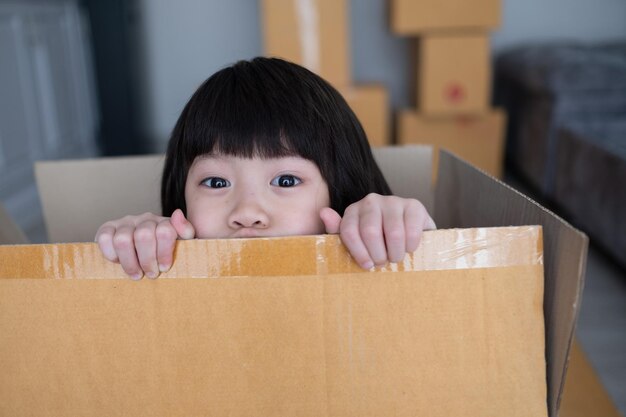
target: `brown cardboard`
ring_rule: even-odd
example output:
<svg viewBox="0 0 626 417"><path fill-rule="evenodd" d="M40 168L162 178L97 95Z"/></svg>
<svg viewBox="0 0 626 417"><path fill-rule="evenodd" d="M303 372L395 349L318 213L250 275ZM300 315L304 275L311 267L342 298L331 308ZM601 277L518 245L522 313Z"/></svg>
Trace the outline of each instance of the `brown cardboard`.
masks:
<svg viewBox="0 0 626 417"><path fill-rule="evenodd" d="M384 146L390 144L389 99L387 89L382 85L371 84L344 88L339 90L360 121L367 135L369 141L372 146Z"/></svg>
<svg viewBox="0 0 626 417"><path fill-rule="evenodd" d="M397 113L397 144L424 144L434 146L437 151L439 148L448 150L493 176L501 179L503 172L504 146L504 139L506 120L506 114L500 109L494 109L481 115L429 117L412 110L402 110ZM438 154L436 150L433 165L434 175L438 168Z"/></svg>
<svg viewBox="0 0 626 417"><path fill-rule="evenodd" d="M430 32L439 31L450 31L468 29L482 29L486 30L495 29L500 26L501 16L501 0L474 0L470 1L462 0L390 0L390 25L393 32L400 35L419 35Z"/></svg>
<svg viewBox="0 0 626 417"><path fill-rule="evenodd" d="M349 85L351 76L349 30L349 19L346 0L263 0L261 4L262 24L265 55L280 57L303 66L316 73L336 87L341 87Z"/></svg>
<svg viewBox="0 0 626 417"><path fill-rule="evenodd" d="M544 311L546 323L546 346L548 393L548 404L550 416L556 416L564 384L569 354L581 301L588 243L587 237L557 216L507 185L486 175L470 165L462 163L454 156L446 152L441 152L434 206L434 219L439 228L458 227L494 227L508 225L539 224L544 229L544 260L546 280L544 302Z"/></svg>
<svg viewBox="0 0 626 417"><path fill-rule="evenodd" d="M27 238L21 229L13 220L1 203L0 206L0 244L20 244L29 243Z"/></svg>
<svg viewBox="0 0 626 417"><path fill-rule="evenodd" d="M431 187L432 147L414 146L374 148L373 153L395 194L420 199L433 214L439 228L497 226L539 224L543 226L544 242L545 282L544 308L546 313L546 348L549 416L556 416L566 370L568 356L581 299L587 246L586 236L534 202L492 178L444 152L440 156L438 180L434 192ZM137 173L150 181L158 181L162 159L156 157L138 158L138 165L130 158L108 158L97 161L99 165L94 166L87 161L39 163L35 170L40 189L61 189L67 186L62 183L70 178L80 178L71 184L74 194L42 195L43 205L47 220L60 225L68 240L92 240L98 226L104 221L115 217L118 209L129 215L155 209L154 196L128 190L131 170L125 167L138 167ZM104 219L93 219L83 214L85 201L76 199L75 195L83 195L86 201L92 193L107 194L96 214ZM73 227L85 234L70 234ZM424 388L425 380L415 381ZM465 395L465 391L458 390L455 395ZM158 194L158 185L154 192Z"/></svg>
<svg viewBox="0 0 626 417"><path fill-rule="evenodd" d="M372 271L359 270L336 236L178 242L176 264L167 276L135 283L125 278L119 266L103 261L94 243L58 245L0 246L0 257L15 260L0 266L0 356L0 411L2 415L120 415L293 416L468 415L546 416L541 229L536 227L427 231L420 249L403 262Z"/></svg>
<svg viewBox="0 0 626 417"><path fill-rule="evenodd" d="M561 405L560 414L561 417L585 417L592 416L615 417L621 417L621 415L600 381L599 377L586 357L579 343L575 341L572 347L567 377L565 383Z"/></svg>
<svg viewBox="0 0 626 417"><path fill-rule="evenodd" d="M491 69L489 40L487 33L473 32L447 34L430 34L422 36L415 43L417 50L417 95L416 100L419 111L427 115L482 114L488 110L491 93Z"/></svg>

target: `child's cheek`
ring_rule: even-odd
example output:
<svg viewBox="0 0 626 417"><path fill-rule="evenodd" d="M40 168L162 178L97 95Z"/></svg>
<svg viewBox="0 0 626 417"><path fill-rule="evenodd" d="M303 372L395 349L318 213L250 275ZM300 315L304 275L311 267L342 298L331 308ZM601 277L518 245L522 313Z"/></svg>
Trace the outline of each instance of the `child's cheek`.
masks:
<svg viewBox="0 0 626 417"><path fill-rule="evenodd" d="M203 211L197 207L197 202L192 199L188 199L186 202L187 206L187 219L191 224L194 228L195 232L195 237L200 239L207 238L207 231L201 215L199 214Z"/></svg>
<svg viewBox="0 0 626 417"><path fill-rule="evenodd" d="M328 187L325 182L322 181L318 186L316 192L316 199L315 197L316 205L316 211L319 212L323 208L330 206L330 197Z"/></svg>
<svg viewBox="0 0 626 417"><path fill-rule="evenodd" d="M330 207L330 197L328 187L324 181L318 187L316 195L316 205L314 217L315 221L315 229L311 234L322 234L326 232L325 226L320 216L320 212L322 208Z"/></svg>

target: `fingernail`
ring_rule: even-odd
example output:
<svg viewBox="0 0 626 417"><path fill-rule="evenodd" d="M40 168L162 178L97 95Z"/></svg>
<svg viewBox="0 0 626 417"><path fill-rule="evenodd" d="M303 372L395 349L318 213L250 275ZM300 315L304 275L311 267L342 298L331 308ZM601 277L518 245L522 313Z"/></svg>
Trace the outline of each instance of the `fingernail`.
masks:
<svg viewBox="0 0 626 417"><path fill-rule="evenodd" d="M159 264L159 271L162 272L167 272L170 268L170 266L163 264Z"/></svg>
<svg viewBox="0 0 626 417"><path fill-rule="evenodd" d="M140 273L136 273L136 274L131 275L131 279L136 280L140 280L143 276L144 275Z"/></svg>
<svg viewBox="0 0 626 417"><path fill-rule="evenodd" d="M362 267L363 268L368 270L373 268L374 267L374 263L370 260L365 262L361 265Z"/></svg>
<svg viewBox="0 0 626 417"><path fill-rule="evenodd" d="M147 277L151 279L153 279L157 278L158 274L159 273L153 272L149 272L145 274L147 275Z"/></svg>

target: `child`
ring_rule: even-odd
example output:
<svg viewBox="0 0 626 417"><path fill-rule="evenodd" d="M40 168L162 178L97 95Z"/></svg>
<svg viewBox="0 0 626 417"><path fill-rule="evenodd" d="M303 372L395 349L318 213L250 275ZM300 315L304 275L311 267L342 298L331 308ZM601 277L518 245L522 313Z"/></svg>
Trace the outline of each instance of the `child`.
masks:
<svg viewBox="0 0 626 417"><path fill-rule="evenodd" d="M302 67L279 59L257 58L250 61L241 61L214 74L201 85L186 105L175 126L168 146L162 180L161 196L163 216L147 213L107 222L99 228L95 238L107 260L120 263L126 273L136 280L145 275L153 279L171 267L176 239L280 236L338 233L354 259L365 269L388 262L398 262L417 248L422 230L435 228L433 221L419 201L393 196L372 155L365 133L356 117L340 94L324 80Z"/></svg>

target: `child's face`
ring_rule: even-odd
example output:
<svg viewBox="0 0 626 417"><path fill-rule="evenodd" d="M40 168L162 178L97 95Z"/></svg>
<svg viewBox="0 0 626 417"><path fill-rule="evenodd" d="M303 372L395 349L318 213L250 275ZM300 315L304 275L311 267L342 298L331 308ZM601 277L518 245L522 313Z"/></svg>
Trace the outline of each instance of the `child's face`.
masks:
<svg viewBox="0 0 626 417"><path fill-rule="evenodd" d="M223 155L209 155L196 158L189 171L185 188L185 197L187 209L187 217L194 227L198 238L259 237L320 234L324 232L324 227L319 215L320 210L330 204L328 187L314 163L299 157L285 157L272 159L244 158Z"/></svg>

